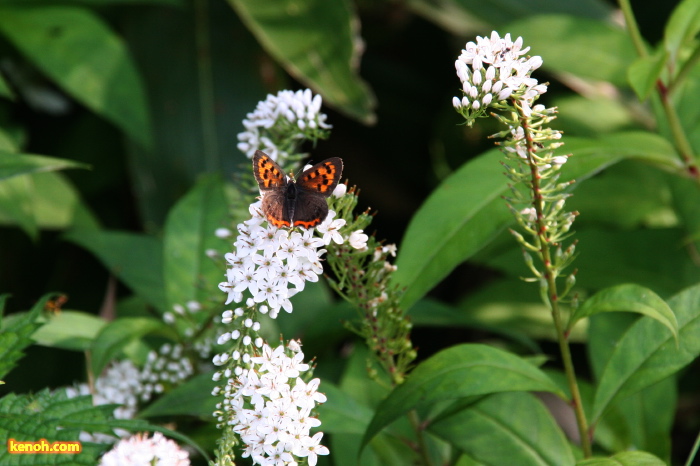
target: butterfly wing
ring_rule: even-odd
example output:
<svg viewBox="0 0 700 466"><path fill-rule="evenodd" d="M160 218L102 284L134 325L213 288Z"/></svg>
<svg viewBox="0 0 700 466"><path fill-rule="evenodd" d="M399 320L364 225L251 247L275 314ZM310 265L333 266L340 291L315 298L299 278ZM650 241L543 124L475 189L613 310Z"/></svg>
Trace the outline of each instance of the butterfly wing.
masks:
<svg viewBox="0 0 700 466"><path fill-rule="evenodd" d="M325 160L304 171L296 182L298 189L306 192L319 194L324 197L329 197L337 186L342 175L343 165L342 160L336 156Z"/></svg>
<svg viewBox="0 0 700 466"><path fill-rule="evenodd" d="M253 172L261 192L283 188L287 186L287 178L284 172L279 165L266 154L258 149L253 156Z"/></svg>
<svg viewBox="0 0 700 466"><path fill-rule="evenodd" d="M299 226L307 229L315 227L321 223L327 216L329 211L326 199L322 196L316 193L309 193L302 191L298 191L293 216L293 226Z"/></svg>
<svg viewBox="0 0 700 466"><path fill-rule="evenodd" d="M313 228L325 220L329 209L325 198L329 197L338 184L342 174L343 164L340 158L334 157L325 160L304 171L296 182L297 196L293 217L293 225L305 228Z"/></svg>
<svg viewBox="0 0 700 466"><path fill-rule="evenodd" d="M260 190L263 195L262 200L262 209L268 221L276 227L290 227L291 223L287 208L285 208L285 201L288 184L287 178L284 172L278 164L263 152L259 150L255 152L253 159L253 172Z"/></svg>

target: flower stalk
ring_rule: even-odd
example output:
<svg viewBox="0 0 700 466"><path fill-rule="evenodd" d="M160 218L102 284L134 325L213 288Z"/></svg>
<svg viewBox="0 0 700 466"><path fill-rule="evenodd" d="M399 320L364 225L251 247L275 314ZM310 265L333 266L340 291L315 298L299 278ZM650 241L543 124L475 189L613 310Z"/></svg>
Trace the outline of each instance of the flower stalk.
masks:
<svg viewBox="0 0 700 466"><path fill-rule="evenodd" d="M551 129L550 124L556 117L556 110L534 103L547 89L547 85L538 83L530 74L543 63L540 57L524 57L530 48L522 48L522 38L511 41L510 34L502 38L495 32L488 38L477 37L477 43L469 42L456 62L457 75L462 82L463 98L453 97L453 105L470 126L478 118L487 116L488 109L500 111L493 115L506 129L494 135L507 158L503 163L509 178L511 194L505 200L524 234L510 230L523 249L525 263L533 275L525 280L539 283L541 298L551 313L564 369L580 434L581 446L585 457L592 456L588 425L581 398L562 314L562 303L575 304L575 299L566 299L575 283L575 271L565 276L565 286L560 291L558 281L575 258L575 241L565 248L562 243L572 236L570 229L577 213L564 210L570 182L559 182L560 170L569 156L554 154L561 145L561 132ZM540 260L536 263L533 256Z"/></svg>

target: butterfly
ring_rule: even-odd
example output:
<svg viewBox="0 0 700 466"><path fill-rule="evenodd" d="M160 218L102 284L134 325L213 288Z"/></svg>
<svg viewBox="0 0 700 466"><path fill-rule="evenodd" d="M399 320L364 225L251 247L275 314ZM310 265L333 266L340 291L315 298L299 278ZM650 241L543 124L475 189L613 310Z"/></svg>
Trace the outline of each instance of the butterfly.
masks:
<svg viewBox="0 0 700 466"><path fill-rule="evenodd" d="M300 174L298 180L289 179L278 164L262 151L256 150L253 159L253 172L262 195L262 209L269 223L279 228L284 227L295 227L312 228L318 225L327 217L328 209L326 198L330 196L338 184L342 174L343 166L342 160L337 157L332 157L314 165Z"/></svg>

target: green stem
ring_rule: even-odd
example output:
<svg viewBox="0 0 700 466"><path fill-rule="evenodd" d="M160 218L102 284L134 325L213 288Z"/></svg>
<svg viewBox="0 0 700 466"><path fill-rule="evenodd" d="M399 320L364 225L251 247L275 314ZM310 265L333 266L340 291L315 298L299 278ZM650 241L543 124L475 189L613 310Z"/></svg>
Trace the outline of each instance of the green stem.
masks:
<svg viewBox="0 0 700 466"><path fill-rule="evenodd" d="M409 420L416 434L418 444L417 449L423 461L423 465L429 466L433 464L428 453L427 446L425 441L424 430L420 424L420 420L415 410L409 412Z"/></svg>
<svg viewBox="0 0 700 466"><path fill-rule="evenodd" d="M692 466L694 460L699 448L700 448L700 431L697 436L692 449L685 464L685 466Z"/></svg>
<svg viewBox="0 0 700 466"><path fill-rule="evenodd" d="M656 83L656 90L661 100L662 105L671 133L676 148L684 162L687 174L691 176L696 182L700 183L700 173L692 147L687 138L675 108L671 101L671 88L667 87L659 78ZM618 0L621 9L631 38L639 56L644 57L648 57L648 52L635 19L629 0ZM673 89L678 88L680 73L676 80L672 82Z"/></svg>
<svg viewBox="0 0 700 466"><path fill-rule="evenodd" d="M700 59L700 47L696 47L692 54L685 62L675 77L673 77L668 86L667 90L668 94L672 96L676 91L680 85L684 83L690 73L695 67L695 66Z"/></svg>
<svg viewBox="0 0 700 466"><path fill-rule="evenodd" d="M640 57L644 57L648 56L648 52L635 19L629 0L618 0L619 5L624 16L627 28L636 50Z"/></svg>
<svg viewBox="0 0 700 466"><path fill-rule="evenodd" d="M203 144L203 153L206 171L214 171L218 166L219 157L215 113L215 101L214 94L211 50L208 0L195 0L194 4L195 10L195 27L196 59L198 75L198 86L200 105L200 116Z"/></svg>
<svg viewBox="0 0 700 466"><path fill-rule="evenodd" d="M528 162L531 172L530 178L533 195L533 204L537 217L537 238L541 251L541 255L544 267L544 277L547 283L547 296L554 323L567 382L571 393L571 400L577 421L584 458L591 458L592 452L588 429L588 422L586 418L578 385L574 366L559 305L559 298L556 281L557 272L551 261L550 245L546 235L547 227L545 223L544 203L540 187L540 178L539 169L532 155L536 150L528 117L522 112L522 108L515 102L524 132L527 146Z"/></svg>

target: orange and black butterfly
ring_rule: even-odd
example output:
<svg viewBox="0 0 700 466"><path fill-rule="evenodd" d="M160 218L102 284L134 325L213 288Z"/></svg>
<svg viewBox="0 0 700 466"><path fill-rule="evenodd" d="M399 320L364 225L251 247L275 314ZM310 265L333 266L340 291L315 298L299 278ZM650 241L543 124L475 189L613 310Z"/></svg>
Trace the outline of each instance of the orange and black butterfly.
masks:
<svg viewBox="0 0 700 466"><path fill-rule="evenodd" d="M325 160L304 171L297 180L290 180L278 164L263 152L258 150L253 156L253 172L262 195L262 209L268 221L276 227L295 227L312 228L320 224L326 217L328 213L328 207L326 198L330 196L338 184L343 171L343 164L341 158L333 157Z"/></svg>

